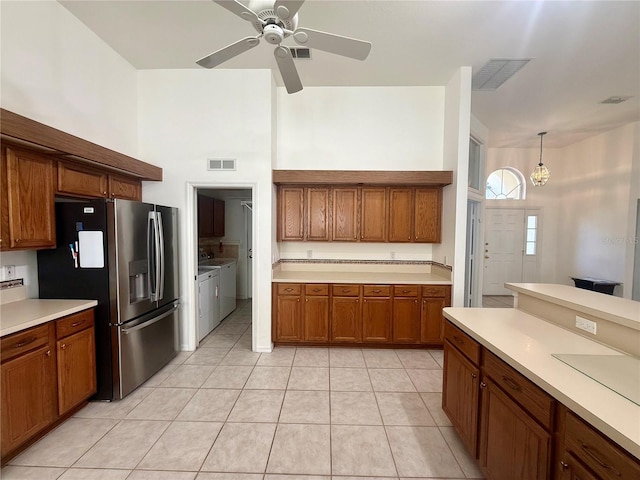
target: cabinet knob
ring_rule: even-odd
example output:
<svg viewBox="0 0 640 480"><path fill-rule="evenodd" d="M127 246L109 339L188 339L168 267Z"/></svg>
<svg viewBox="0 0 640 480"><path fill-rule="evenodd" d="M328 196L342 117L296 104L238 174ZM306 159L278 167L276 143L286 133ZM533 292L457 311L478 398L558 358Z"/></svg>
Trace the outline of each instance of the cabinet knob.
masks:
<svg viewBox="0 0 640 480"><path fill-rule="evenodd" d="M76 327L83 324L84 322L84 320L80 321L72 323L71 327Z"/></svg>
<svg viewBox="0 0 640 480"><path fill-rule="evenodd" d="M48 357L52 356L51 355L51 350L49 350L44 354Z"/></svg>
<svg viewBox="0 0 640 480"><path fill-rule="evenodd" d="M20 239L18 237L15 241L16 243L20 243Z"/></svg>
<svg viewBox="0 0 640 480"><path fill-rule="evenodd" d="M560 467L562 471L564 471L568 469L570 465L563 461L560 461Z"/></svg>
<svg viewBox="0 0 640 480"><path fill-rule="evenodd" d="M309 302L309 299L307 298L304 300L307 302Z"/></svg>
<svg viewBox="0 0 640 480"><path fill-rule="evenodd" d="M473 373L471 373L471 377L474 379L475 379L477 378L477 374Z"/></svg>
<svg viewBox="0 0 640 480"><path fill-rule="evenodd" d="M481 382L480 384L480 388L483 389L487 387L485 386L487 386L485 382Z"/></svg>
<svg viewBox="0 0 640 480"><path fill-rule="evenodd" d="M107 196L107 192L105 191L103 191L103 195L106 197Z"/></svg>
<svg viewBox="0 0 640 480"><path fill-rule="evenodd" d="M63 350L66 349L67 346L64 342L61 346L62 351Z"/></svg>

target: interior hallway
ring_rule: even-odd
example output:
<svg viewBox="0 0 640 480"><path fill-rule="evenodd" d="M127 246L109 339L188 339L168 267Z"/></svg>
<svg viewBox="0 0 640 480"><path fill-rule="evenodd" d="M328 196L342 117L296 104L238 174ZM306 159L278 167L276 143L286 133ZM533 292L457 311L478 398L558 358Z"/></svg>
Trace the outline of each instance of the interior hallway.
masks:
<svg viewBox="0 0 640 480"><path fill-rule="evenodd" d="M315 480L352 477L419 478L483 478L474 460L468 455L441 408L443 350L315 348L277 347L272 354L251 352L251 302L245 301L203 341L203 346L194 352L181 352L175 360L125 399L115 403L92 403L10 462L2 471L2 479L121 480L297 480L311 474Z"/></svg>

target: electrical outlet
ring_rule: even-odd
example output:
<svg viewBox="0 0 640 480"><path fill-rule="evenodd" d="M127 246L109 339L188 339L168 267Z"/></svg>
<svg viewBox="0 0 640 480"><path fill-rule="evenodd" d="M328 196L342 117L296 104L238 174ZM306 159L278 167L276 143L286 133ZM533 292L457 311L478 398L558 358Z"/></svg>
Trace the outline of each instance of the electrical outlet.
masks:
<svg viewBox="0 0 640 480"><path fill-rule="evenodd" d="M13 265L6 265L5 268L6 280L11 280L15 279L15 274L16 276L15 269L16 267Z"/></svg>
<svg viewBox="0 0 640 480"><path fill-rule="evenodd" d="M395 260L396 258L396 253L392 251L391 253L390 251L390 258L391 260Z"/></svg>
<svg viewBox="0 0 640 480"><path fill-rule="evenodd" d="M589 320L579 316L576 316L575 325L578 328L594 335L596 334L597 326L597 322Z"/></svg>

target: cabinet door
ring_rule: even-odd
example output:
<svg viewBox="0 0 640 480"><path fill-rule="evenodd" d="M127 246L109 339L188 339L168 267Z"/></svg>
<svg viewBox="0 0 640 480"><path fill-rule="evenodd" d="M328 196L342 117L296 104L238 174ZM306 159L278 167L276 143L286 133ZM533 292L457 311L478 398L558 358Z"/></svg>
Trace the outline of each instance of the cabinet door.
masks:
<svg viewBox="0 0 640 480"><path fill-rule="evenodd" d="M296 187L281 187L279 194L279 213L278 218L279 222L278 229L279 236L278 240L287 241L304 241L304 189Z"/></svg>
<svg viewBox="0 0 640 480"><path fill-rule="evenodd" d="M327 342L329 338L329 300L328 296L310 296L305 298L304 309L304 323L303 332L305 341L316 342Z"/></svg>
<svg viewBox="0 0 640 480"><path fill-rule="evenodd" d="M413 238L414 200L412 188L391 188L389 191L389 242L410 242Z"/></svg>
<svg viewBox="0 0 640 480"><path fill-rule="evenodd" d="M392 323L392 302L389 297L377 298L364 298L362 308L362 338L363 342L387 343L391 341Z"/></svg>
<svg viewBox="0 0 640 480"><path fill-rule="evenodd" d="M59 161L57 171L57 192L65 194L96 198L106 198L108 195L108 177L106 173L77 165Z"/></svg>
<svg viewBox="0 0 640 480"><path fill-rule="evenodd" d="M331 328L331 342L356 343L361 342L362 336L361 313L361 307L359 298L349 297L332 297Z"/></svg>
<svg viewBox="0 0 640 480"><path fill-rule="evenodd" d="M395 297L393 303L393 341L396 343L417 343L420 339L420 310L417 298L401 298Z"/></svg>
<svg viewBox="0 0 640 480"><path fill-rule="evenodd" d="M212 237L225 237L225 201L217 199L213 199L212 206L212 213L213 217L212 222Z"/></svg>
<svg viewBox="0 0 640 480"><path fill-rule="evenodd" d="M357 211L358 207L357 196L357 188L333 188L333 213L332 236L332 240L337 241L357 241L358 237L357 224Z"/></svg>
<svg viewBox="0 0 640 480"><path fill-rule="evenodd" d="M198 195L198 237L213 237L213 198L203 195Z"/></svg>
<svg viewBox="0 0 640 480"><path fill-rule="evenodd" d="M11 248L21 249L28 248L42 248L55 247L54 178L54 168L52 159L29 152L6 147L8 206L9 241ZM6 248L3 241L2 247Z"/></svg>
<svg viewBox="0 0 640 480"><path fill-rule="evenodd" d="M387 240L387 213L386 192L386 188L361 188L360 241L384 242Z"/></svg>
<svg viewBox="0 0 640 480"><path fill-rule="evenodd" d="M92 327L57 341L58 399L58 413L62 415L88 398L96 392L96 370L95 349L94 328Z"/></svg>
<svg viewBox="0 0 640 480"><path fill-rule="evenodd" d="M479 399L479 369L470 362L445 340L444 349L444 359L442 407L460 436L461 440L473 457L477 457L477 438Z"/></svg>
<svg viewBox="0 0 640 480"><path fill-rule="evenodd" d="M141 181L136 179L119 176L109 175L109 187L110 197L137 201L141 201L142 197L141 192Z"/></svg>
<svg viewBox="0 0 640 480"><path fill-rule="evenodd" d="M301 341L303 337L301 328L302 322L302 312L300 296L278 296L276 308L276 325L275 340L282 342L294 342Z"/></svg>
<svg viewBox="0 0 640 480"><path fill-rule="evenodd" d="M306 240L313 241L327 241L330 239L329 216L329 188L308 188L306 191L307 221Z"/></svg>
<svg viewBox="0 0 640 480"><path fill-rule="evenodd" d="M521 408L487 377L483 377L481 425L480 440L480 463L486 470L488 477L493 480L545 480L550 478L550 448L551 436L539 425Z"/></svg>
<svg viewBox="0 0 640 480"><path fill-rule="evenodd" d="M2 456L11 451L53 422L56 416L56 386L55 359L49 345L23 355L2 364L1 369L1 422L1 448Z"/></svg>
<svg viewBox="0 0 640 480"><path fill-rule="evenodd" d="M442 344L444 329L444 319L442 313L442 309L446 306L446 302L445 298L439 298L422 298L421 319L421 342L432 344Z"/></svg>
<svg viewBox="0 0 640 480"><path fill-rule="evenodd" d="M414 241L424 243L439 243L441 240L441 222L442 200L442 190L439 188L416 188L415 193L414 224Z"/></svg>

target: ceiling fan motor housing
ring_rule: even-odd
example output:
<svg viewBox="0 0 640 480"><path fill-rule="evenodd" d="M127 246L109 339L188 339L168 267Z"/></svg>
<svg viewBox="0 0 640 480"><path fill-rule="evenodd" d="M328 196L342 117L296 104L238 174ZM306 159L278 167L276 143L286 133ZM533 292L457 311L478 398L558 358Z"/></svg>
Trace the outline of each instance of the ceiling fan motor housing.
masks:
<svg viewBox="0 0 640 480"><path fill-rule="evenodd" d="M284 29L293 31L297 28L298 20L298 14L291 18L284 20L279 18L276 14L274 8L275 0L250 0L248 7L250 9L257 14L258 17L268 25L264 25L258 22L253 23L254 28L260 33L264 33L266 39L269 43L276 44L280 42L268 40L267 36L267 31L269 26L274 25L281 28L283 39L289 35L284 32Z"/></svg>

